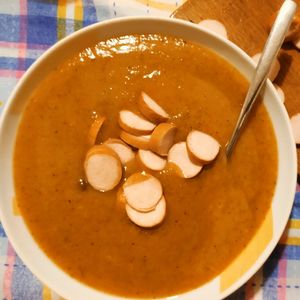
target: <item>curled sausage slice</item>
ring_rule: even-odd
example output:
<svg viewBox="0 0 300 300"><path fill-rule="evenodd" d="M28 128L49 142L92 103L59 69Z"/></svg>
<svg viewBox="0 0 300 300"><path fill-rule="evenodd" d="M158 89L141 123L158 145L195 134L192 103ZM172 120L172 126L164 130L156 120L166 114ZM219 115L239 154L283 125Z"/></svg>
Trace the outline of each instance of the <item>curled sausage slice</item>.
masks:
<svg viewBox="0 0 300 300"><path fill-rule="evenodd" d="M166 164L166 159L156 154L151 151L147 150L141 150L141 148L138 152L137 156L141 164L148 169L155 171L160 171L164 169Z"/></svg>
<svg viewBox="0 0 300 300"><path fill-rule="evenodd" d="M90 147L94 145L96 142L97 137L102 126L106 118L103 116L97 116L93 121L93 122L90 127L87 138L87 142Z"/></svg>
<svg viewBox="0 0 300 300"><path fill-rule="evenodd" d="M126 200L128 205L129 205L134 209L141 212L145 212L153 210L162 196L163 192L162 186L160 181L152 175L143 172L141 173L135 173L129 177L123 185L123 189Z"/></svg>
<svg viewBox="0 0 300 300"><path fill-rule="evenodd" d="M177 129L175 125L168 123L160 123L154 130L151 136L150 143L150 149L156 153L162 156L167 156L168 152L172 145L173 145L175 136Z"/></svg>
<svg viewBox="0 0 300 300"><path fill-rule="evenodd" d="M169 118L169 116L167 112L156 102L148 95L144 92L142 92L137 103L140 111L146 118L155 123L166 122Z"/></svg>
<svg viewBox="0 0 300 300"><path fill-rule="evenodd" d="M150 134L154 129L156 125L153 123L134 113L128 110L123 110L119 112L119 126L127 132L134 135L139 135Z"/></svg>
<svg viewBox="0 0 300 300"><path fill-rule="evenodd" d="M194 163L190 158L188 152L186 144L186 142L179 142L172 146L169 152L168 157L168 163L173 164L180 170L179 175L184 178L191 178L195 176L201 171L202 167L202 165Z"/></svg>
<svg viewBox="0 0 300 300"><path fill-rule="evenodd" d="M220 146L218 142L212 137L209 135L197 130L193 130L188 134L186 142L187 148L192 158L200 163L205 164L210 162L214 160L218 154L219 152Z"/></svg>
<svg viewBox="0 0 300 300"><path fill-rule="evenodd" d="M119 158L115 152L106 146L102 145L93 146L87 153L84 164L86 178L89 184L95 189L103 192L111 190L120 182L122 175L122 166Z"/></svg>
<svg viewBox="0 0 300 300"><path fill-rule="evenodd" d="M166 202L164 196L162 196L155 208L152 211L148 212L141 212L137 211L127 204L126 207L126 211L129 218L133 223L141 227L148 228L154 227L162 222L165 216L166 212Z"/></svg>
<svg viewBox="0 0 300 300"><path fill-rule="evenodd" d="M104 142L105 145L113 150L119 157L121 161L122 165L126 165L127 163L135 158L135 155L131 147L124 143L122 140L113 138L110 138Z"/></svg>
<svg viewBox="0 0 300 300"><path fill-rule="evenodd" d="M121 131L120 136L121 139L126 143L130 145L135 148L140 149L148 150L149 148L149 144L151 136L152 135L146 135L136 136L128 133L124 131Z"/></svg>

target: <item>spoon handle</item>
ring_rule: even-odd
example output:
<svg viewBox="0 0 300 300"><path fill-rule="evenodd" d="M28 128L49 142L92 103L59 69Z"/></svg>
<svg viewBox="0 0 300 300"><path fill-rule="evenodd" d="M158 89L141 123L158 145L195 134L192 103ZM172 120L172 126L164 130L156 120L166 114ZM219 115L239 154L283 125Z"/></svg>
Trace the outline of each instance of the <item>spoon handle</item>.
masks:
<svg viewBox="0 0 300 300"><path fill-rule="evenodd" d="M232 153L234 145L235 145L240 134L243 126L248 117L260 91L268 76L271 66L273 62L276 58L280 48L281 48L283 42L297 8L297 4L291 0L286 0L281 7L277 17L274 23L255 71L254 75L252 79L241 111L239 116L238 121L235 127L232 135L229 141L226 146L226 156L229 158Z"/></svg>

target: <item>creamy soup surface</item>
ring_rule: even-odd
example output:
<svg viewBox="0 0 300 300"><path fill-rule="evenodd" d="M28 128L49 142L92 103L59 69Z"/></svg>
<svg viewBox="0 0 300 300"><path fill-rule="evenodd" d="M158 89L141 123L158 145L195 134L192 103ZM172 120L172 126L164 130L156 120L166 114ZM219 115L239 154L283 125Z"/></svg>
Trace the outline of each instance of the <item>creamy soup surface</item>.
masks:
<svg viewBox="0 0 300 300"><path fill-rule="evenodd" d="M272 126L263 104L258 106L238 144L231 160L227 161L224 154L224 147L232 131L249 84L235 68L209 50L178 38L155 35L137 35L111 39L90 47L61 64L41 82L31 97L25 111L19 129L14 154L14 172L17 202L22 215L34 238L47 255L68 274L86 284L108 293L130 297L158 297L175 295L200 286L221 272L245 247L263 220L271 202L277 175L277 148ZM144 90L170 114L171 120L179 129L175 141L184 141L190 129L198 129L215 137L221 144L221 151L215 162L202 170L194 179L183 179L167 169L162 172L152 173L162 182L167 205L167 214L162 224L152 229L143 229L135 225L128 219L123 205L118 202L116 196L119 187L109 192L101 193L88 186L83 190L78 181L83 177L83 162L87 148L86 142L88 130L96 115L104 115L107 119L98 138L98 144L110 137L119 138L120 129L117 124L118 112L122 109L137 111L136 100ZM132 164L124 173L125 177L142 168L138 164Z"/></svg>

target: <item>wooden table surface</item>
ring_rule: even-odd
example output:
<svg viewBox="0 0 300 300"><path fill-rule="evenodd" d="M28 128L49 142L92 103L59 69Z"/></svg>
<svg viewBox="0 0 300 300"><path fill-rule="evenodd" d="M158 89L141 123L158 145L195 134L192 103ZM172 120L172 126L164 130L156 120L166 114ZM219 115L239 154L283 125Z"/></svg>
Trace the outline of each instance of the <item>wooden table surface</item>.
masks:
<svg viewBox="0 0 300 300"><path fill-rule="evenodd" d="M268 25L270 22L270 18L281 6L283 0L188 0L174 12L173 16L177 18L188 20L192 22L197 23L204 19L215 19L221 21L225 26L227 30L229 39L236 44L251 56L262 51L265 42L268 34ZM285 43L279 53L279 60L281 64L281 69L279 74L274 83L278 84L285 93L285 105L290 116L300 112L300 51L295 48L289 43ZM297 148L298 160L298 175L300 172L300 147ZM296 2L300 5L300 0L296 0Z"/></svg>

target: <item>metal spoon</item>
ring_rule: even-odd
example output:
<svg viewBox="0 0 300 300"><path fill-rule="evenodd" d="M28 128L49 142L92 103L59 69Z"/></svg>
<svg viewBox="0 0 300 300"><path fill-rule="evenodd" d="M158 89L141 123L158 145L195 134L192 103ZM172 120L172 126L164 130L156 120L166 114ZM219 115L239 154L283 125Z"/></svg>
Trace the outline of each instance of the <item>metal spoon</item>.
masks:
<svg viewBox="0 0 300 300"><path fill-rule="evenodd" d="M241 111L238 120L231 137L225 148L227 159L231 156L234 147L241 133L241 130L247 119L255 102L260 91L267 78L272 64L276 58L279 51L281 47L287 32L289 28L297 8L297 4L291 0L286 0L281 7L277 17L274 23L255 71L254 75L252 79Z"/></svg>

